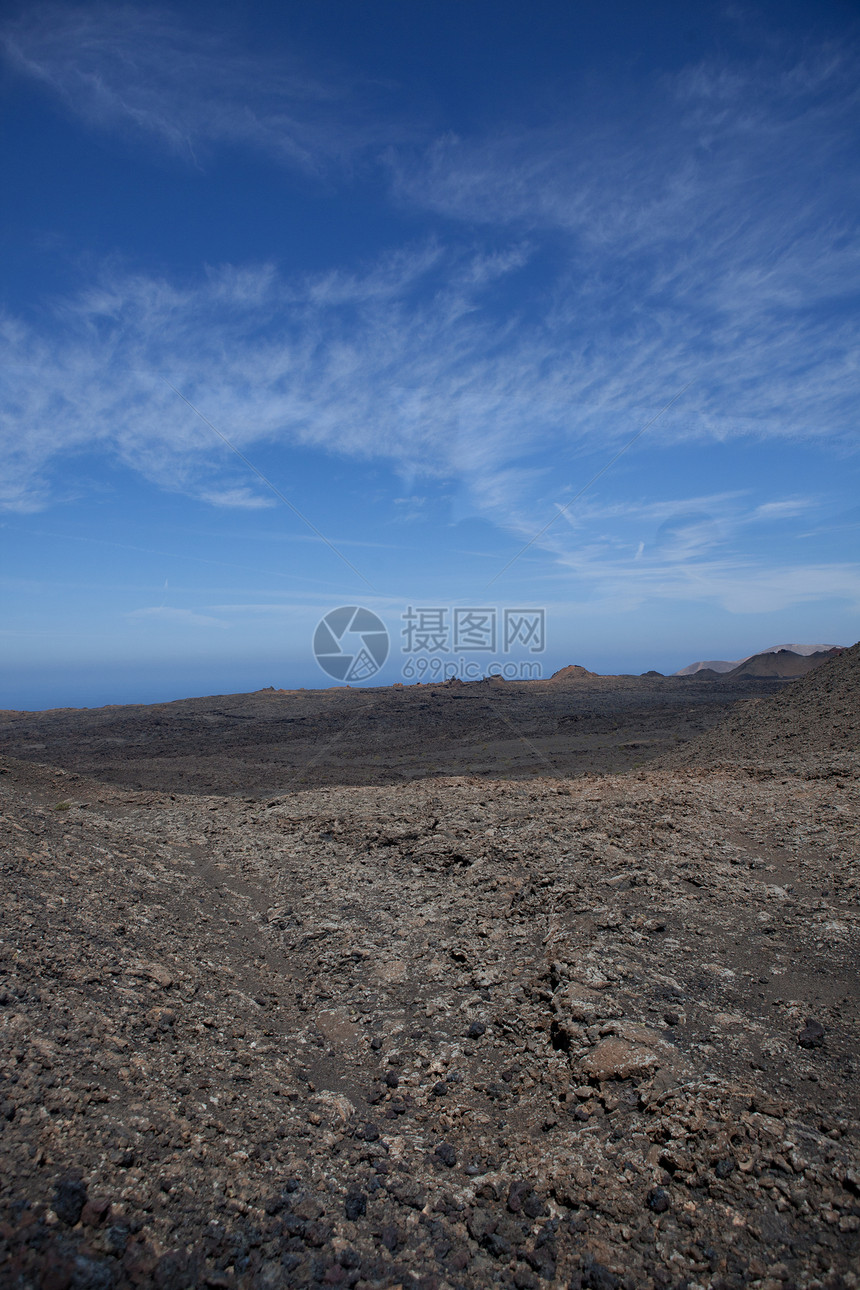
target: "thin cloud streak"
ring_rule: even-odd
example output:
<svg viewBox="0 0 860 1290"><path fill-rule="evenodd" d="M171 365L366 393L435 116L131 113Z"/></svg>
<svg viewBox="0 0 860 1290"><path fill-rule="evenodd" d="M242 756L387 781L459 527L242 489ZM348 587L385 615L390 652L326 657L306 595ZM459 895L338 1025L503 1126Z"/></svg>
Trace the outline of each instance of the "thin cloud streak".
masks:
<svg viewBox="0 0 860 1290"><path fill-rule="evenodd" d="M404 135L364 105L370 89L348 81L342 69L327 77L313 75L299 60L241 52L230 38L216 31L189 28L167 9L105 5L36 5L0 31L7 59L18 72L38 82L61 99L71 113L99 129L148 138L197 167L215 147L241 147L264 153L281 164L315 175L353 165L362 153L376 152Z"/></svg>
<svg viewBox="0 0 860 1290"><path fill-rule="evenodd" d="M775 613L795 606L828 600L845 602L852 611L860 610L860 565L853 563L787 564L739 559L673 563L667 562L650 567L647 562L632 555L623 563L611 560L602 552L567 555L560 562L563 568L591 590L590 604L616 604L632 610L656 601L690 604L709 604L735 614Z"/></svg>
<svg viewBox="0 0 860 1290"><path fill-rule="evenodd" d="M145 607L130 611L125 616L130 619L140 619L155 620L175 625L184 626L228 628L230 624L222 619L200 614L194 611L184 608L161 606Z"/></svg>

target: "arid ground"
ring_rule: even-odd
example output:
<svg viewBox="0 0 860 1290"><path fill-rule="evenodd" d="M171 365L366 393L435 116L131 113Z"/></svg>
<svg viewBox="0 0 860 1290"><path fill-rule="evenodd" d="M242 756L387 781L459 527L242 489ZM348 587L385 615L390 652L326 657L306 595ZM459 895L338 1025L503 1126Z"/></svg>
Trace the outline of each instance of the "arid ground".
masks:
<svg viewBox="0 0 860 1290"><path fill-rule="evenodd" d="M152 706L0 717L3 917L0 939L0 1284L18 1287L437 1287L741 1288L860 1287L860 1160L858 1156L858 878L860 874L860 646L797 680L577 677L525 687L488 683L374 691L267 692Z"/></svg>
<svg viewBox="0 0 860 1290"><path fill-rule="evenodd" d="M456 774L509 779L548 775L560 777L633 768L718 725L734 702L775 694L792 682L770 678L597 676L582 669L554 680L513 683L498 681L376 688L285 691L277 689L152 705L60 710L44 713L0 713L0 752L81 773L110 784L180 793L263 796L331 785L382 785Z"/></svg>

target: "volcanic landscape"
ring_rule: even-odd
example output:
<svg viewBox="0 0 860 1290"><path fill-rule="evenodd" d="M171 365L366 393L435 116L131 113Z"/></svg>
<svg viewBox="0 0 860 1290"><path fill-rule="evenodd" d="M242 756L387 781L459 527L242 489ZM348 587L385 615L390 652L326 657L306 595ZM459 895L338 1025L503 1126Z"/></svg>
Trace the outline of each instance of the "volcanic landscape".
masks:
<svg viewBox="0 0 860 1290"><path fill-rule="evenodd" d="M860 644L794 679L748 674L600 677L574 667L545 682L261 692L147 706L0 714L3 914L0 943L0 1284L23 1288L370 1287L589 1287L593 1290L860 1288L858 881L860 877Z"/></svg>

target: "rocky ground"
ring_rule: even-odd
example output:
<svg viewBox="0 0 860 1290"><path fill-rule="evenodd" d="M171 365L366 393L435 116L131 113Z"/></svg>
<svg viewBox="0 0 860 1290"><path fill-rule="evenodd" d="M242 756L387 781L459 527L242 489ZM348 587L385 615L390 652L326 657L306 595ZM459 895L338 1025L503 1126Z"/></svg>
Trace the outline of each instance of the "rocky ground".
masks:
<svg viewBox="0 0 860 1290"><path fill-rule="evenodd" d="M286 691L274 689L149 705L59 710L45 713L0 712L0 753L69 769L111 784L163 791L261 796L328 785L401 783L440 775L475 774L495 778L528 778L538 775L566 776L629 769L673 750L720 723L731 704L777 693L794 682L772 678L598 676L569 668L573 675L537 682L462 682L371 688Z"/></svg>
<svg viewBox="0 0 860 1290"><path fill-rule="evenodd" d="M340 786L252 797L133 790L9 756L0 775L4 907L0 997L0 1282L15 1287L429 1287L766 1287L860 1287L860 1161L858 1157L858 760L841 701L860 665L857 648L792 686L796 712L818 711L805 736L809 757L786 771L774 755L729 758L690 751L684 768L643 768L615 776L431 777L400 785ZM756 708L762 740L784 720L788 692ZM803 689L838 666L829 697Z"/></svg>

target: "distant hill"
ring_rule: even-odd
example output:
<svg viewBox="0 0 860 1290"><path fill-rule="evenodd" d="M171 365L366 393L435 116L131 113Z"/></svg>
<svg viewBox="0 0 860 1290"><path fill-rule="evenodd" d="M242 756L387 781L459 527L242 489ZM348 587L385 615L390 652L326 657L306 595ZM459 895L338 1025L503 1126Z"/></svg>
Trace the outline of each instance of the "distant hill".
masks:
<svg viewBox="0 0 860 1290"><path fill-rule="evenodd" d="M706 660L693 663L677 671L675 675L680 676L693 675L702 671L709 671L715 674L720 674L728 672L735 668L741 660L730 661L720 660Z"/></svg>
<svg viewBox="0 0 860 1290"><path fill-rule="evenodd" d="M598 674L588 670L580 665L569 665L551 674L550 681L560 681L592 678L597 676Z"/></svg>
<svg viewBox="0 0 860 1290"><path fill-rule="evenodd" d="M679 670L674 674L680 676L693 675L705 669L717 674L729 673L754 658L786 651L805 657L817 654L826 654L839 647L827 644L785 644L774 646L737 660L704 660L693 663ZM770 673L767 675L780 675L783 673ZM761 676L766 673L756 673Z"/></svg>
<svg viewBox="0 0 860 1290"><path fill-rule="evenodd" d="M814 669L829 658L842 652L838 647L805 655L785 649L755 655L744 661L728 673L729 677L753 676L758 677L799 677Z"/></svg>
<svg viewBox="0 0 860 1290"><path fill-rule="evenodd" d="M814 777L836 774L857 775L860 771L860 643L846 649L826 652L825 657L804 676L772 697L741 702L720 725L672 753L658 763L667 768L729 765L766 766L777 772L792 772Z"/></svg>

